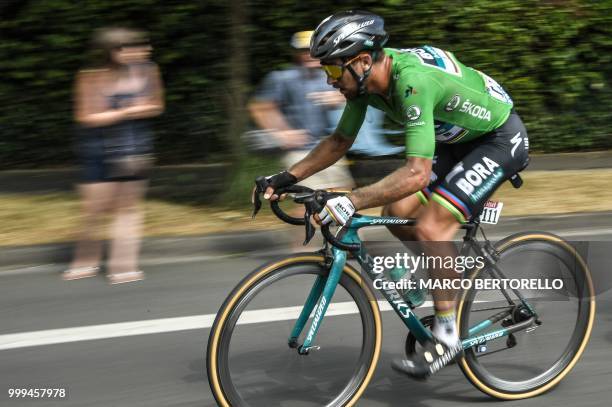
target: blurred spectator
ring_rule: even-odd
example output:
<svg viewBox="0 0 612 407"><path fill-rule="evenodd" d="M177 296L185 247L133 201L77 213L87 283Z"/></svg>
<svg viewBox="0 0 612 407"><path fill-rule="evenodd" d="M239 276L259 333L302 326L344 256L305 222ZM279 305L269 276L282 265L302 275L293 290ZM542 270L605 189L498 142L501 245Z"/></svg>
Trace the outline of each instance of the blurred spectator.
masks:
<svg viewBox="0 0 612 407"><path fill-rule="evenodd" d="M396 146L389 143L385 137L386 132L383 127L385 113L371 106L368 106L363 124L349 152L351 155L373 157L379 157L395 155L404 152L405 147L401 146ZM334 124L338 123L340 119L343 110L332 112ZM387 133L392 134L392 132Z"/></svg>
<svg viewBox="0 0 612 407"><path fill-rule="evenodd" d="M405 151L405 146L396 146L387 141L387 136L397 136L403 134L402 131L385 130L383 126L385 113L369 105L362 126L352 146L346 155L350 162L350 172L358 187L373 183L392 172L404 163L404 157L400 155ZM343 109L330 112L332 123L337 124L343 112Z"/></svg>
<svg viewBox="0 0 612 407"><path fill-rule="evenodd" d="M102 259L102 242L100 234L106 213L112 213L111 239L107 267L107 278L113 284L141 280L145 275L139 270L138 262L143 216L141 206L148 180L148 171L152 164L152 135L150 119L161 114L164 108L163 89L158 68L150 59L151 47L144 33L122 28L107 28L97 32L93 39L91 66L79 72L76 79L74 116L78 126L78 136L77 149L82 166L82 182L78 188L82 199L83 221L73 260L68 270L63 273L63 279L70 280L94 276L99 271Z"/></svg>
<svg viewBox="0 0 612 407"><path fill-rule="evenodd" d="M328 115L329 111L344 107L344 96L336 90L331 90L326 82L326 75L320 68L319 61L311 58L309 54L309 46L312 30L294 33L290 43L295 50L293 67L283 70L275 71L268 74L248 107L255 124L261 129L266 130L280 142L286 152L282 158L284 168L288 168L305 157L308 153L321 139L329 134L328 130L331 126ZM353 181L348 171L346 159L342 159L332 166L316 174L301 184L314 188L339 187L353 188Z"/></svg>

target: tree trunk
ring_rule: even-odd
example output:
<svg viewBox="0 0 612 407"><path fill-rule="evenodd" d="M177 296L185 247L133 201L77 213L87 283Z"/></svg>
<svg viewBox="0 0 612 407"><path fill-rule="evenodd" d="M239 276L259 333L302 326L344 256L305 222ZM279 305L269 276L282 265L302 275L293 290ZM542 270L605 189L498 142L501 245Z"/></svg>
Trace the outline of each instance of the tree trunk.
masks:
<svg viewBox="0 0 612 407"><path fill-rule="evenodd" d="M245 153L243 149L240 137L246 125L247 114L245 110L246 102L246 92L248 81L248 64L249 60L247 28L248 20L248 0L230 0L229 14L230 31L228 69L229 76L228 81L228 104L227 108L229 121L227 133L233 160L236 164L242 160Z"/></svg>

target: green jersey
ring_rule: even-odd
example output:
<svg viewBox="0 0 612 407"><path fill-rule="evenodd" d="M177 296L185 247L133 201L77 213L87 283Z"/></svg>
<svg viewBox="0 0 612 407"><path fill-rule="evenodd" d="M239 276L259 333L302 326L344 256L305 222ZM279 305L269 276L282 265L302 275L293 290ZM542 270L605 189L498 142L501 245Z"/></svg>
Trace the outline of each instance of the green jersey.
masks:
<svg viewBox="0 0 612 407"><path fill-rule="evenodd" d="M388 48L384 49L385 54L392 58L391 78L387 97L371 94L362 96L348 101L336 130L344 136L353 138L357 135L365 116L367 106L371 105L385 112L390 119L405 127L406 156L433 158L436 142L447 143L460 143L475 139L501 126L509 116L513 104L511 98L497 82L485 74L460 63L452 53L430 46L423 47L400 50Z"/></svg>

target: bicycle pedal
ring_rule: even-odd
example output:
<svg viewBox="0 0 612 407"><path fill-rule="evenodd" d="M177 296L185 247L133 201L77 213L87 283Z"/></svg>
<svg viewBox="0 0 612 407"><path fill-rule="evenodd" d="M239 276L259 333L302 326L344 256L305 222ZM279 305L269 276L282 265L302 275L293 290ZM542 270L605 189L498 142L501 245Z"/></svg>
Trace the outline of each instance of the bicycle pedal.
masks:
<svg viewBox="0 0 612 407"><path fill-rule="evenodd" d="M536 325L535 325L530 327L525 330L526 333L529 333L535 330L540 326Z"/></svg>
<svg viewBox="0 0 612 407"><path fill-rule="evenodd" d="M439 344L435 344L434 348L435 352L437 355L437 357L440 357L444 355L445 351L444 347L441 344L437 343ZM427 362L428 363L432 363L434 360L434 356L433 352L429 351L425 351L424 353L424 357Z"/></svg>
<svg viewBox="0 0 612 407"><path fill-rule="evenodd" d="M431 353L432 352L427 351L425 352L424 353L424 357L427 362L428 363L432 363L434 359Z"/></svg>

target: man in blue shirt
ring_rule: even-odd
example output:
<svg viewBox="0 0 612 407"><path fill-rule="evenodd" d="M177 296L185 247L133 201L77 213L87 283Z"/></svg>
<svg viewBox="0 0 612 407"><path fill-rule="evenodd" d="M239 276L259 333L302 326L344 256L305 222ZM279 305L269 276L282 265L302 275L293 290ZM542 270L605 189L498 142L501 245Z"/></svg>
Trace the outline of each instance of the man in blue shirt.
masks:
<svg viewBox="0 0 612 407"><path fill-rule="evenodd" d="M290 68L269 73L249 104L248 109L256 125L276 139L285 151L282 159L284 167L288 168L305 157L321 139L327 136L329 128L337 123L329 123L330 112L344 106L345 100L342 94L327 85L325 73L321 69L320 62L309 55L309 48L312 31L303 31L293 35L291 45L295 50L295 64ZM331 187L345 187L352 188L354 184L344 158L327 169L311 177L302 184L315 189Z"/></svg>

